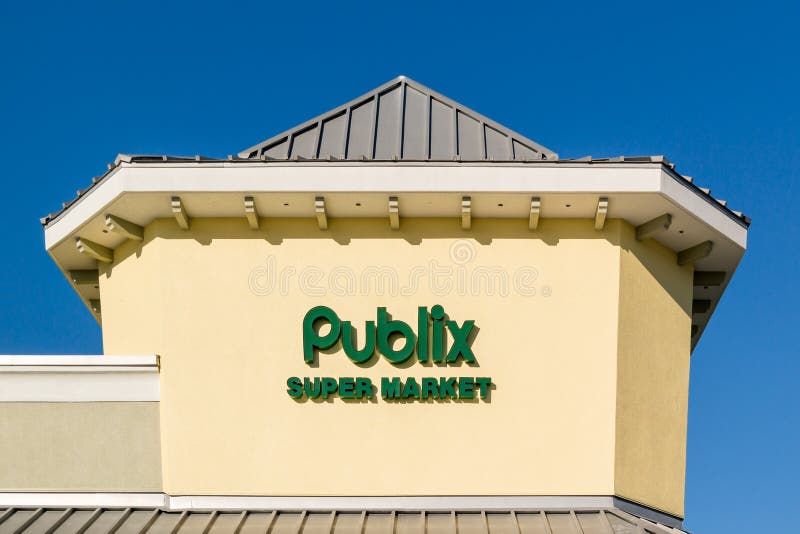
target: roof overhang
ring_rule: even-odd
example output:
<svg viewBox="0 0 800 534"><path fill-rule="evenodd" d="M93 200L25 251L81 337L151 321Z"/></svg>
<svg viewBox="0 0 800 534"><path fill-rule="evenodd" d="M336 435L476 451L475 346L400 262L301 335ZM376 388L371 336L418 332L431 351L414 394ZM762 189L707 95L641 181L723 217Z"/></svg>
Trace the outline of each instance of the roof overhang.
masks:
<svg viewBox="0 0 800 534"><path fill-rule="evenodd" d="M143 227L158 218L173 218L172 196L179 196L186 211L192 218L246 217L242 197L253 196L260 217L315 218L315 198L324 195L326 215L331 218L388 217L389 196L398 197L402 217L462 217L462 196L471 196L471 216L477 218L529 218L532 197L539 197L541 218L595 218L599 197L608 198L608 218L622 218L636 227L663 214L671 214L672 225L652 237L677 253L708 241L713 242L713 252L695 261L695 270L727 273L718 285L696 286L694 298L711 304L692 318L697 328L692 339L695 344L746 249L748 219L732 211L661 161L624 161L484 162L402 162L204 160L140 161L120 160L102 179L60 213L45 222L46 249L99 320L99 308L90 304L99 295L95 286L75 283L68 271L96 269L96 260L78 251L75 241L78 236L112 250L127 238L106 228L107 213Z"/></svg>

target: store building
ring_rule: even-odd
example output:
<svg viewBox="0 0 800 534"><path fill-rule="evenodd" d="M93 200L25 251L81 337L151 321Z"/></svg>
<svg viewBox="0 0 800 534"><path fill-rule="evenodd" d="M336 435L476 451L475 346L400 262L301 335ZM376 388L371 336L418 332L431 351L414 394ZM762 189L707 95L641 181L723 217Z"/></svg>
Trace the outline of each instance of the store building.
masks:
<svg viewBox="0 0 800 534"><path fill-rule="evenodd" d="M226 159L123 155L61 210L43 219L46 249L102 328L103 356L0 357L0 532L176 532L365 533L446 532L573 533L682 532L690 357L744 253L749 220L682 175L663 156L568 159L409 79L400 77L351 102Z"/></svg>

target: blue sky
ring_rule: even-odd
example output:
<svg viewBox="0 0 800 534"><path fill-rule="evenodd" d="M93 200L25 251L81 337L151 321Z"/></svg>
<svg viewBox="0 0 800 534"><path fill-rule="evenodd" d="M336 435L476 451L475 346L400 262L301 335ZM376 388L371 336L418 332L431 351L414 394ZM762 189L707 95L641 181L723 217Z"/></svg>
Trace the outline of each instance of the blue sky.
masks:
<svg viewBox="0 0 800 534"><path fill-rule="evenodd" d="M238 151L362 93L403 73L568 157L665 154L678 169L753 218L748 252L694 355L692 363L685 526L698 533L785 530L783 512L800 507L800 402L798 398L798 273L800 234L798 183L800 147L798 4L765 1L716 3L683 2L439 3L430 2L282 3L125 2L39 4L4 1L0 5L0 153L3 202L0 218L4 230L0 279L0 353L100 353L99 329L46 254L38 220L91 182L119 152L222 156Z"/></svg>

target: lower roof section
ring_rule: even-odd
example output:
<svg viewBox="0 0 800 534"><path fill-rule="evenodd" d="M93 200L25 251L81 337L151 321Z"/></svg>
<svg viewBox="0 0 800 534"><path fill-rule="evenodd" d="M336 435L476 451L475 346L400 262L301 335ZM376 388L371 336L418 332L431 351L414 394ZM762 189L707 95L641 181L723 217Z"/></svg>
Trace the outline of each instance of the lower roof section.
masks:
<svg viewBox="0 0 800 534"><path fill-rule="evenodd" d="M550 497L546 496L402 497L284 497L174 496L155 494L0 493L0 532L97 533L196 533L333 534L650 534L683 533L681 520L619 498L608 496L582 496Z"/></svg>
<svg viewBox="0 0 800 534"><path fill-rule="evenodd" d="M159 508L13 508L0 510L0 532L19 533L180 533L341 534L619 534L648 533L653 534L680 533L684 531L644 519L617 508L590 510L556 510L489 512L429 512L363 511L359 512L259 511L170 511Z"/></svg>

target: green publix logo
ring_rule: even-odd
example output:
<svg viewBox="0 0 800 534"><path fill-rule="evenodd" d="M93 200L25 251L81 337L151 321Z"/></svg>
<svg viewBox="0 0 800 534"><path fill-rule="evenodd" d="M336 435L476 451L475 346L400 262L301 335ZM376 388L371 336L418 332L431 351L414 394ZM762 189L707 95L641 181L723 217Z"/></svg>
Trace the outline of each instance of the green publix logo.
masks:
<svg viewBox="0 0 800 534"><path fill-rule="evenodd" d="M356 364L364 364L375 356L376 351L394 365L403 364L413 357L421 364L458 365L462 363L475 366L477 362L471 347L471 340L475 325L473 320L466 320L460 324L448 318L442 306L437 304L428 311L427 307L418 307L416 332L408 323L392 319L384 307L377 308L377 321L366 321L363 335L358 334L350 321L341 321L335 311L325 306L317 306L307 312L302 322L303 358L307 364L314 365L318 352L330 349L340 342L345 355ZM398 377L380 377L380 397L387 401L458 400L487 401L494 386L490 377L409 377L404 380ZM370 377L293 377L287 379L287 393L294 399L325 399L336 396L345 400L370 400L376 397L378 389ZM321 326L327 323L330 327L326 334L321 334ZM356 338L364 339L362 349L357 347Z"/></svg>

